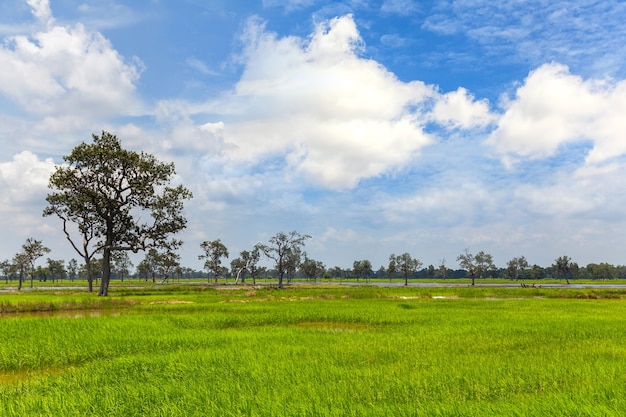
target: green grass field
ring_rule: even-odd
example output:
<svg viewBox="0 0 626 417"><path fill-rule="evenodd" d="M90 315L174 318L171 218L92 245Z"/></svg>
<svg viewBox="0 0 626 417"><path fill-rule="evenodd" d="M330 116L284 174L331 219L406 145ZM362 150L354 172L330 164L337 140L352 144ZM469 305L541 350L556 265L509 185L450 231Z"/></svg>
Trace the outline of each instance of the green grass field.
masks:
<svg viewBox="0 0 626 417"><path fill-rule="evenodd" d="M230 290L201 286L171 285L146 288L118 288L106 300L78 291L37 291L0 295L2 311L23 311L0 315L0 414L4 416L620 416L626 413L626 291L500 288L464 288L290 287L284 290L246 288Z"/></svg>

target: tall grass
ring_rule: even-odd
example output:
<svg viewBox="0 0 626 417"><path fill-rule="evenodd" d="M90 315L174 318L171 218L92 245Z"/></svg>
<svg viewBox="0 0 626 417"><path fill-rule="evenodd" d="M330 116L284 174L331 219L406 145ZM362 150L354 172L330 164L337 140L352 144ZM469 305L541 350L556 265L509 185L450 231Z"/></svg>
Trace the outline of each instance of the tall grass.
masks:
<svg viewBox="0 0 626 417"><path fill-rule="evenodd" d="M626 410L626 347L622 342L626 329L626 302L620 298L585 299L578 292L567 298L538 296L518 290L496 298L493 290L455 289L430 289L430 295L421 289L328 288L313 289L176 292L127 296L134 302L116 315L77 317L13 317L0 319L0 416L210 416L421 416L425 415L454 416L619 416Z"/></svg>

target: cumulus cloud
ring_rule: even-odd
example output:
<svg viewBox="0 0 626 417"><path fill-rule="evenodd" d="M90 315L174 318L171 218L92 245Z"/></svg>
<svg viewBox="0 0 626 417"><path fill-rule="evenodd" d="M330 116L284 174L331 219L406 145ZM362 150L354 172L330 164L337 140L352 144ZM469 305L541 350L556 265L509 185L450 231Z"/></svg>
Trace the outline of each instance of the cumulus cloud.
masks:
<svg viewBox="0 0 626 417"><path fill-rule="evenodd" d="M18 204L22 204L27 203L35 199L39 200L44 197L46 192L49 178L56 167L52 159L39 160L38 156L29 151L24 151L13 156L12 161L0 163L0 200L3 204L1 205L0 210L3 211Z"/></svg>
<svg viewBox="0 0 626 417"><path fill-rule="evenodd" d="M523 85L518 88L514 98L508 102L495 130L487 139L487 143L492 145L503 154L511 154L523 157L536 158L554 155L561 145L578 141L588 141L594 146L587 157L587 163L601 163L626 152L626 120L623 116L626 112L626 81L614 82L607 80L584 79L571 73L567 67L559 64L546 64L531 72Z"/></svg>
<svg viewBox="0 0 626 417"><path fill-rule="evenodd" d="M425 111L437 94L434 88L418 81L403 82L377 62L361 57L359 53L363 43L352 17L348 15L320 23L308 40L295 37L278 38L275 34L267 32L258 20L251 20L245 34L245 50L241 58L245 68L233 92L213 104L213 110L224 116L224 140L234 147L228 153L233 159L251 162L282 155L290 171L324 187L339 189L354 187L360 179L373 177L405 164L423 147L434 140L422 129L427 119Z"/></svg>
<svg viewBox="0 0 626 417"><path fill-rule="evenodd" d="M451 127L468 129L476 127L483 127L488 125L494 120L494 116L490 111L488 100L482 100L476 101L474 97L464 88L460 87L457 91L450 92L443 95L438 98L432 112L433 119L440 124Z"/></svg>
<svg viewBox="0 0 626 417"><path fill-rule="evenodd" d="M52 24L54 20L49 4L49 0L27 0L28 4L31 8L33 16L42 24L48 26Z"/></svg>
<svg viewBox="0 0 626 417"><path fill-rule="evenodd" d="M0 93L8 97L20 106L24 111L38 115L52 117L61 115L74 114L80 117L99 115L105 117L139 112L139 102L135 95L135 84L142 69L140 61L128 62L111 46L110 42L99 33L89 31L82 25L69 26L55 25L48 2L43 0L28 0L34 15L40 22L46 22L45 28L30 35L18 35L5 38L4 44L0 46L0 60L3 64L3 68L0 72Z"/></svg>

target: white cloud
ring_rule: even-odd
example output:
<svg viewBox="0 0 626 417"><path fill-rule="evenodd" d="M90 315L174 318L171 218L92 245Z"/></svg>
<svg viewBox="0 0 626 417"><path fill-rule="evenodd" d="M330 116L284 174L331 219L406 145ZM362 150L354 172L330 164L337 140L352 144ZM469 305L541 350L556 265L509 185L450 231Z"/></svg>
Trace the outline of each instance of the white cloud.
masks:
<svg viewBox="0 0 626 417"><path fill-rule="evenodd" d="M56 167L52 159L40 160L36 155L29 151L24 151L13 156L11 162L4 162L0 163L0 200L2 204L0 207L0 211L15 211L24 204L36 200L40 200L45 197L49 178Z"/></svg>
<svg viewBox="0 0 626 417"><path fill-rule="evenodd" d="M277 38L275 34L266 32L258 22L252 21L246 32L246 48L242 58L245 69L233 92L213 104L211 110L224 116L224 141L235 148L227 152L233 159L255 163L265 158L284 156L289 169L324 187L340 189L355 186L360 179L373 177L405 164L424 146L433 141L421 128L426 119L421 110L436 94L433 88L417 81L404 83L378 63L359 56L362 41L352 17L348 15L319 24L308 40L293 37Z"/></svg>
<svg viewBox="0 0 626 417"><path fill-rule="evenodd" d="M460 87L457 91L447 93L437 99L436 103L432 111L433 119L441 124L456 128L470 129L476 127L484 127L490 124L494 120L494 116L490 112L489 105L487 100L476 101L465 88Z"/></svg>
<svg viewBox="0 0 626 417"><path fill-rule="evenodd" d="M26 0L28 4L31 8L34 16L40 23L46 26L51 25L54 21L50 7L49 0Z"/></svg>
<svg viewBox="0 0 626 417"><path fill-rule="evenodd" d="M33 0L29 2L36 18L47 22L46 28L29 36L21 35L7 37L0 49L0 61L4 64L0 76L0 93L7 96L27 112L42 116L76 115L74 117L105 117L123 114L137 114L140 110L140 104L135 94L135 84L142 69L141 62L126 62L101 34L89 31L79 24L72 27L58 25L54 25L48 2Z"/></svg>
<svg viewBox="0 0 626 417"><path fill-rule="evenodd" d="M503 154L510 154L532 158L544 157L554 155L561 145L577 141L588 141L593 144L593 148L587 157L587 163L601 163L626 152L626 100L626 81L614 82L603 80L585 80L570 73L567 67L557 64L546 64L531 73L516 93L515 97L508 103L495 131L491 134L487 141Z"/></svg>

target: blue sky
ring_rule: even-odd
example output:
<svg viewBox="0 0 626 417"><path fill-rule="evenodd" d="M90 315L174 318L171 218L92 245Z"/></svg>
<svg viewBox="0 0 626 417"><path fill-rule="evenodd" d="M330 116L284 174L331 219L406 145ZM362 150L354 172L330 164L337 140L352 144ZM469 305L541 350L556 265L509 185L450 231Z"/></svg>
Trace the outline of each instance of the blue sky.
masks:
<svg viewBox="0 0 626 417"><path fill-rule="evenodd" d="M465 250L490 252L499 266L522 254L532 263L547 266L563 254L582 265L592 262L626 263L626 196L623 178L626 173L626 4L618 1L467 1L357 0L333 2L313 0L133 1L5 0L0 6L0 225L5 238L0 244L0 259L11 258L28 236L42 239L57 260L74 258L55 218L41 218L49 173L75 145L104 129L117 134L127 148L149 152L176 164L178 177L196 196L186 207L189 227L181 236L183 265L198 268L201 241L220 239L229 247L232 257L279 232L295 230L313 236L306 248L310 256L332 266L350 267L354 260L370 259L376 268L387 264L388 254L408 252L425 264L457 266L456 257Z"/></svg>

